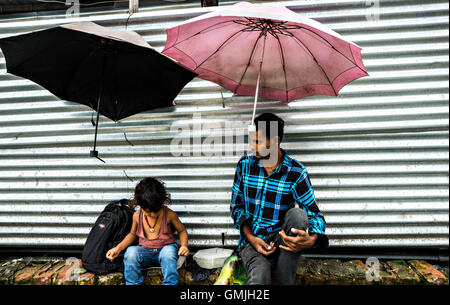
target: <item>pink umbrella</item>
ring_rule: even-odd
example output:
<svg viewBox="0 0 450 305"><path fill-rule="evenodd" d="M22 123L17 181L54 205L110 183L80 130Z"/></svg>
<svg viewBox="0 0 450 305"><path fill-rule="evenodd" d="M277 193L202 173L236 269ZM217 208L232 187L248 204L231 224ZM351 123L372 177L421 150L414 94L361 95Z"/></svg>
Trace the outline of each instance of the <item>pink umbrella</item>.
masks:
<svg viewBox="0 0 450 305"><path fill-rule="evenodd" d="M257 5L246 2L240 2L234 5L219 8L211 12L189 20L167 30L167 41L163 53L199 74L200 78L214 82L239 95L255 96L253 115L254 119L257 96L287 102L303 97L315 95L331 95L336 96L343 86L356 79L368 75L361 58L361 48L355 44L346 40L342 36L314 20L303 17L283 6L267 6Z"/></svg>

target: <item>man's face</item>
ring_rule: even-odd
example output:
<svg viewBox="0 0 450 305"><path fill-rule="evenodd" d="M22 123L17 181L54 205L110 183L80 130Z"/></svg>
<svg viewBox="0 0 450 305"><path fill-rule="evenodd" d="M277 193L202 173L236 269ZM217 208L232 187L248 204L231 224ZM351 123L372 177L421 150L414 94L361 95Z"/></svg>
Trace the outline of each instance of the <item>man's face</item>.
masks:
<svg viewBox="0 0 450 305"><path fill-rule="evenodd" d="M250 142L251 148L255 153L255 157L259 159L269 159L271 154L271 149L277 148L275 149L279 150L278 149L275 137L274 137L271 142L265 135L264 130L259 129L255 134L251 135L250 136Z"/></svg>

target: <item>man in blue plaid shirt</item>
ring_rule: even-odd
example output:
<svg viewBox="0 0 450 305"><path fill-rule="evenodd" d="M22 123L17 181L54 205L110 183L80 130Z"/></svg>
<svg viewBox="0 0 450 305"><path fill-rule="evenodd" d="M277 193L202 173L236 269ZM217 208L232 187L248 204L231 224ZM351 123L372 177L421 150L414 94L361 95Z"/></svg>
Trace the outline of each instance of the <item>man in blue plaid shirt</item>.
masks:
<svg viewBox="0 0 450 305"><path fill-rule="evenodd" d="M255 118L256 132L251 138L251 145L254 155L242 157L237 164L232 191L232 198L230 208L235 228L239 229L241 234L238 246L238 251L243 261L247 274L247 284L293 284L301 251L310 248L328 248L328 239L325 234L326 222L315 201L314 193L308 173L305 167L298 161L289 157L280 146L283 137L284 121L273 113L265 113ZM300 208L294 206L296 201ZM272 269L274 278L271 277Z"/></svg>

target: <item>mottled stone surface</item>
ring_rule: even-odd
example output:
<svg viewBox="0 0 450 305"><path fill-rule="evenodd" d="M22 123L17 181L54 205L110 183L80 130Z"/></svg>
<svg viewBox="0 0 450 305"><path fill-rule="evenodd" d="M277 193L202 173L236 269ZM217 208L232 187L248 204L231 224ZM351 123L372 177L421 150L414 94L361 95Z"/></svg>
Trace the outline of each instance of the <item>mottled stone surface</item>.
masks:
<svg viewBox="0 0 450 305"><path fill-rule="evenodd" d="M379 276L379 282L378 280L377 282L375 278L373 282L374 284L391 285L395 285L397 282L397 274L396 270L386 263L382 261L379 262L380 267Z"/></svg>
<svg viewBox="0 0 450 305"><path fill-rule="evenodd" d="M92 273L84 273L79 276L77 281L76 282L77 285L97 285L97 277Z"/></svg>
<svg viewBox="0 0 450 305"><path fill-rule="evenodd" d="M54 280L54 285L78 285L95 284L95 275L92 273L88 273L82 266L81 258L76 261L66 261L64 265L58 272Z"/></svg>
<svg viewBox="0 0 450 305"><path fill-rule="evenodd" d="M99 275L97 280L97 284L100 285L120 285L125 284L124 277L122 273L118 272L115 273L114 273L103 275Z"/></svg>
<svg viewBox="0 0 450 305"><path fill-rule="evenodd" d="M58 271L65 265L65 261L61 260L57 260L55 261L49 262L44 265L33 277L32 280L32 284L39 285L50 285L53 283L53 279L55 278Z"/></svg>
<svg viewBox="0 0 450 305"><path fill-rule="evenodd" d="M343 263L343 267L344 267L346 271L345 271L348 276L350 280L350 284L357 285L367 285L372 283L366 280L366 267L362 261L358 260L352 260Z"/></svg>
<svg viewBox="0 0 450 305"><path fill-rule="evenodd" d="M296 272L297 276L294 284L301 285L305 285L305 284L309 285L322 284L326 281L326 276L327 275L323 274L320 262L318 260L310 259L304 257L300 257L299 265Z"/></svg>
<svg viewBox="0 0 450 305"><path fill-rule="evenodd" d="M322 273L326 275L326 280L325 284L334 285L348 285L353 284L353 274L340 260L336 259L329 259L322 261L322 267L321 265Z"/></svg>
<svg viewBox="0 0 450 305"><path fill-rule="evenodd" d="M313 259L309 259L302 257L299 262L299 266L297 270L297 276L295 284L300 285L358 285L364 285L370 284L372 283L366 280L366 276L365 265L359 260L355 260L343 262L337 259L317 260Z"/></svg>
<svg viewBox="0 0 450 305"><path fill-rule="evenodd" d="M18 259L16 259L9 261L3 262L0 266L0 285L3 284L3 285L14 284L15 273L30 265L30 263L21 258Z"/></svg>
<svg viewBox="0 0 450 305"><path fill-rule="evenodd" d="M411 285L416 284L420 284L421 280L420 276L414 271L408 263L403 260L395 260L391 261L387 261L386 264L387 264L393 269L397 276L396 283L399 284Z"/></svg>
<svg viewBox="0 0 450 305"><path fill-rule="evenodd" d="M143 285L161 285L163 280L163 278L161 268L149 268L145 270L143 270L144 276L144 280Z"/></svg>
<svg viewBox="0 0 450 305"><path fill-rule="evenodd" d="M32 264L29 266L22 269L15 274L14 284L18 285L25 284L31 284L33 276L45 265L41 263L42 264Z"/></svg>
<svg viewBox="0 0 450 305"><path fill-rule="evenodd" d="M178 285L212 285L216 281L219 274L220 274L221 268L217 268L205 281L197 282L193 280L191 272L187 271L184 267L178 269L179 280ZM144 280L143 285L162 285L163 279L164 279L160 268L149 268L143 270L144 274Z"/></svg>
<svg viewBox="0 0 450 305"><path fill-rule="evenodd" d="M447 266L443 266L445 267L440 267L442 268L438 270L446 277L448 283L449 279L449 267Z"/></svg>
<svg viewBox="0 0 450 305"><path fill-rule="evenodd" d="M297 271L295 284L300 285L397 285L425 284L438 285L448 284L448 266L434 266L427 262L419 260L406 261L402 260L380 261L380 268L376 274L372 273L378 280L369 281L367 272L375 270L367 266L360 260L341 261L337 259L309 259L301 257ZM0 284L33 285L125 285L124 275L120 272L103 275L95 275L86 271L82 266L81 259L75 261L57 260L45 262L41 260L32 262L21 258L0 263ZM182 266L178 271L180 285L213 285L222 269L218 267L205 281L199 282L194 281L191 272L187 271ZM148 268L142 270L144 275L144 285L161 285L163 281L161 268Z"/></svg>
<svg viewBox="0 0 450 305"><path fill-rule="evenodd" d="M447 285L448 285L448 280L443 273L442 273L433 266L430 264L424 261L418 260L410 260L408 262L417 273L421 275L422 278L426 284Z"/></svg>

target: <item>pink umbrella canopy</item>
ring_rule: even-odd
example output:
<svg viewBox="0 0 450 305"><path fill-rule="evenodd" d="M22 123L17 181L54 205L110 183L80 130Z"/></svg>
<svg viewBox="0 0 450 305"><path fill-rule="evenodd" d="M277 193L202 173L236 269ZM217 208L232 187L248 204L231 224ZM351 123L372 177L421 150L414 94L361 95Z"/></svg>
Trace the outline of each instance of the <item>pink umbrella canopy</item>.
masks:
<svg viewBox="0 0 450 305"><path fill-rule="evenodd" d="M325 26L311 19L303 17L283 6L266 6L253 4L246 2L240 2L234 5L219 8L211 12L189 20L177 26L167 29L167 40L165 48L162 53L177 60L181 64L198 73L200 78L211 81L239 95L255 96L255 107L257 97L279 100L287 103L293 100L312 95L337 95L343 86L356 79L368 75L361 58L361 48Z"/></svg>

